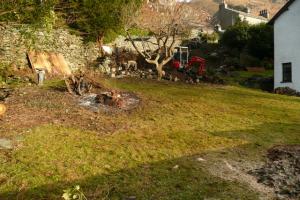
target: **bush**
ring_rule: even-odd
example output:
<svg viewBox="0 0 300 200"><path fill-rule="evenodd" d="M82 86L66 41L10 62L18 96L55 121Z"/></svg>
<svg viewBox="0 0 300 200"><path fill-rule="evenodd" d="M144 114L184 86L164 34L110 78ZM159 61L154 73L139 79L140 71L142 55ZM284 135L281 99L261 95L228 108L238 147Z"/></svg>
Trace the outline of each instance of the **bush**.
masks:
<svg viewBox="0 0 300 200"><path fill-rule="evenodd" d="M241 53L240 56L240 63L242 66L249 67L260 67L261 65L261 61L257 58L246 53Z"/></svg>
<svg viewBox="0 0 300 200"><path fill-rule="evenodd" d="M259 59L268 58L273 58L274 47L273 36L273 28L267 24L251 25L244 21L239 21L233 26L227 29L221 38L221 44L231 49L237 49L240 51L247 51L250 55Z"/></svg>
<svg viewBox="0 0 300 200"><path fill-rule="evenodd" d="M220 38L218 33L214 32L210 34L208 33L200 33L199 36L201 39L203 41L207 43L216 43L219 39Z"/></svg>
<svg viewBox="0 0 300 200"><path fill-rule="evenodd" d="M239 58L235 57L226 57L224 61L224 64L228 66L234 66L236 68L240 68L241 66Z"/></svg>
<svg viewBox="0 0 300 200"><path fill-rule="evenodd" d="M250 27L249 32L249 38L247 46L248 49L250 54L260 59L267 58L273 58L274 53L274 44L273 31L273 27L270 26L265 24L258 24L260 25L255 25Z"/></svg>
<svg viewBox="0 0 300 200"><path fill-rule="evenodd" d="M274 69L273 61L268 59L263 59L265 60L261 61L261 66L265 68L266 69L270 70Z"/></svg>
<svg viewBox="0 0 300 200"><path fill-rule="evenodd" d="M234 48L240 50L244 49L246 47L249 40L249 33L250 25L245 21L238 21L235 25L228 28L223 35L221 39L221 44L226 46L230 48Z"/></svg>

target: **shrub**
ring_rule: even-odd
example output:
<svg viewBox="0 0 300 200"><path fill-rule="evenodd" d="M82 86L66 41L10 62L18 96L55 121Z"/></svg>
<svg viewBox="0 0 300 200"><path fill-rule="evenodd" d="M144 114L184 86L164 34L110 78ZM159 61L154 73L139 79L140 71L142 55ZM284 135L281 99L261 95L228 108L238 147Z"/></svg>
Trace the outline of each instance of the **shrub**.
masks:
<svg viewBox="0 0 300 200"><path fill-rule="evenodd" d="M253 56L246 53L241 53L240 56L240 63L242 66L249 67L260 67L261 65L261 61L257 58Z"/></svg>
<svg viewBox="0 0 300 200"><path fill-rule="evenodd" d="M221 44L231 49L237 49L240 51L246 51L253 56L260 59L267 58L273 58L274 47L273 36L273 28L266 24L253 25L249 25L246 21L239 21L233 26L228 28L225 32L221 38Z"/></svg>
<svg viewBox="0 0 300 200"><path fill-rule="evenodd" d="M245 48L249 40L249 31L250 25L245 21L238 21L235 25L228 28L223 35L221 39L221 44L226 46L230 48L235 48L239 50L241 50Z"/></svg>
<svg viewBox="0 0 300 200"><path fill-rule="evenodd" d="M274 53L274 44L273 33L273 29L271 26L264 24L258 24L260 25L255 25L250 27L249 32L249 38L247 46L248 49L250 54L260 59L267 58L273 58Z"/></svg>
<svg viewBox="0 0 300 200"><path fill-rule="evenodd" d="M228 66L234 66L235 68L239 68L241 67L239 58L235 57L226 57L224 61L224 64Z"/></svg>
<svg viewBox="0 0 300 200"><path fill-rule="evenodd" d="M201 39L203 41L207 43L216 43L219 39L220 38L218 34L219 33L214 32L210 34L208 33L200 33L199 36Z"/></svg>

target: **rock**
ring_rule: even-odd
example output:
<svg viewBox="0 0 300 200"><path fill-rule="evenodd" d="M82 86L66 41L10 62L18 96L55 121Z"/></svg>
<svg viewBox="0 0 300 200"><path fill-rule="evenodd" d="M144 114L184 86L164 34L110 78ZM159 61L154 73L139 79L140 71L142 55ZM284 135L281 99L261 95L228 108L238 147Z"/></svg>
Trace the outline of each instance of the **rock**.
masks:
<svg viewBox="0 0 300 200"><path fill-rule="evenodd" d="M3 47L1 51L1 60L4 64L8 64L15 63L19 67L28 66L28 62L26 54L28 50L28 45L32 48L41 50L42 51L51 51L63 54L68 64L72 70L75 70L82 67L86 65L87 61L91 61L96 60L98 54L98 50L97 45L93 43L87 44L83 42L82 38L71 34L68 30L60 29L54 29L50 31L43 29L36 30L36 29L29 26L18 27L18 28L7 25L1 30L1 46ZM31 44L28 44L28 39L27 41L26 37L29 33L35 42Z"/></svg>
<svg viewBox="0 0 300 200"><path fill-rule="evenodd" d="M295 90L288 87L279 87L275 89L275 93L278 94L280 94L292 96L300 96L300 92L298 92Z"/></svg>
<svg viewBox="0 0 300 200"><path fill-rule="evenodd" d="M200 157L196 159L198 160L196 161L202 162L206 160Z"/></svg>
<svg viewBox="0 0 300 200"><path fill-rule="evenodd" d="M176 165L172 168L174 169L178 169L179 167L179 165Z"/></svg>
<svg viewBox="0 0 300 200"><path fill-rule="evenodd" d="M136 200L137 199L136 196L131 196L127 198L125 199L127 200Z"/></svg>
<svg viewBox="0 0 300 200"><path fill-rule="evenodd" d="M12 141L8 139L4 138L0 138L0 149L12 149L13 148Z"/></svg>
<svg viewBox="0 0 300 200"><path fill-rule="evenodd" d="M4 115L7 109L5 105L4 104L0 104L0 116Z"/></svg>

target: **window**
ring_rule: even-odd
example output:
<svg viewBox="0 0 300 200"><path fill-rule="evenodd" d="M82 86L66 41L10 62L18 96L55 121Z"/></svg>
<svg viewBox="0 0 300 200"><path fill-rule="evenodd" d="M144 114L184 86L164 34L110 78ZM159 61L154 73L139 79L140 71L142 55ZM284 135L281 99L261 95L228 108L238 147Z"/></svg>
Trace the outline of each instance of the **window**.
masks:
<svg viewBox="0 0 300 200"><path fill-rule="evenodd" d="M282 81L283 83L292 82L292 63L283 63L282 66L283 79Z"/></svg>

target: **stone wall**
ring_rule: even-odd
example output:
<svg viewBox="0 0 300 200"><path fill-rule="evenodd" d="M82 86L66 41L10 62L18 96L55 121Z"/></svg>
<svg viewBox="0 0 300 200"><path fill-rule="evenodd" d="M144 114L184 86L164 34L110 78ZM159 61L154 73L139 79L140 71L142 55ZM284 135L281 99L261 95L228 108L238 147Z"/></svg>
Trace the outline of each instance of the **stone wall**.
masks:
<svg viewBox="0 0 300 200"><path fill-rule="evenodd" d="M132 43L123 36L118 36L113 42L107 45L114 47L123 48L129 51L137 52L136 51L132 44ZM145 49L150 50L155 50L157 49L157 45L155 45L156 41L157 40L153 37L146 37L142 39L145 41L147 41L147 43L145 47ZM142 42L141 38L139 37L133 36L134 41L135 39L135 44L136 46L140 51L144 51L143 44L144 43L145 45L145 42ZM174 47L179 46L181 46L180 45L182 41L178 39L176 39L175 42ZM172 42L171 39L168 42L169 45Z"/></svg>
<svg viewBox="0 0 300 200"><path fill-rule="evenodd" d="M89 63L97 59L98 53L98 49L94 43L84 44L81 37L76 36L69 33L69 31L62 29L58 29L50 31L42 30L38 30L27 27L18 28L7 26L5 27L1 27L0 32L0 63L9 65L14 64L19 67L28 66L27 54L26 53L30 50L45 51L61 53L65 58L71 69L75 70L85 66Z"/></svg>

